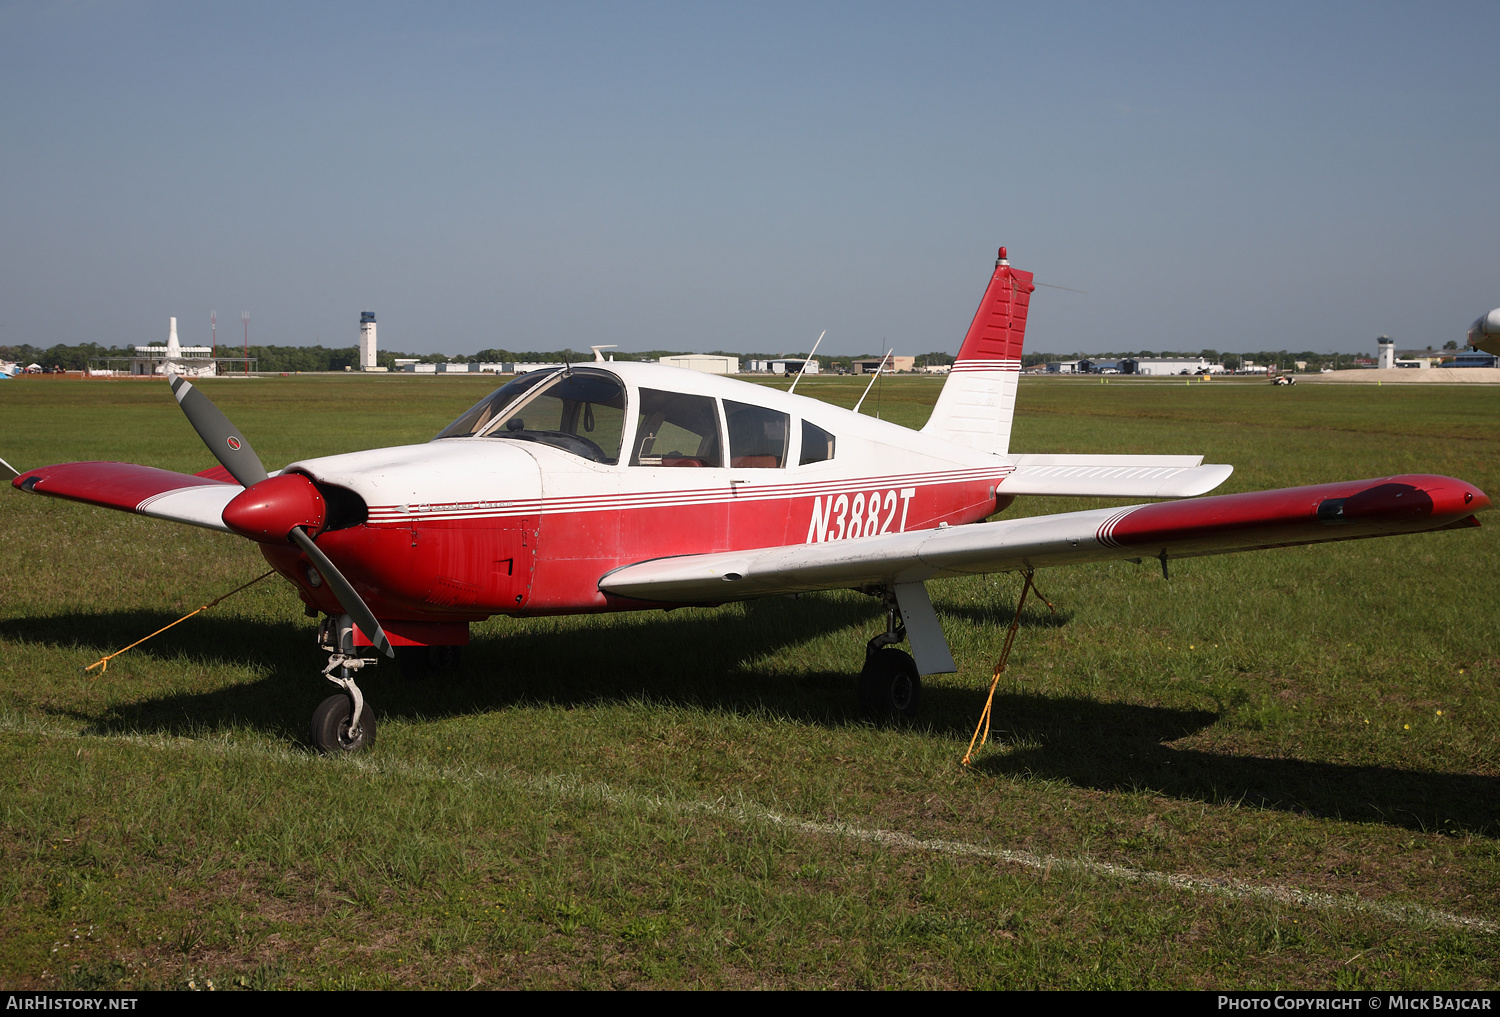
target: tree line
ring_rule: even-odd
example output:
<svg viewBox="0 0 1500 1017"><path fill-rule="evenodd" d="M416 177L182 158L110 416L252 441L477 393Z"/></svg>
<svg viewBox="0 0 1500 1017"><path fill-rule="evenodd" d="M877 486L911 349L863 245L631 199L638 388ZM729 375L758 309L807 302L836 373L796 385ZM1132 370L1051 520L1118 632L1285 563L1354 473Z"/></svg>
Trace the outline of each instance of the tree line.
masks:
<svg viewBox="0 0 1500 1017"><path fill-rule="evenodd" d="M291 346L251 344L248 351L257 372L316 372L339 371L358 366L358 347ZM106 346L92 342L73 345L60 344L44 348L25 344L0 347L0 360L80 372L93 360L136 357L134 347ZM568 348L550 351L491 349L469 355L419 354L390 350L377 351L377 364L393 371L396 359L411 359L421 363L473 362L498 363L585 363L593 360L593 351ZM836 356L816 355L821 371L848 370L852 360L879 357L882 352ZM692 351L655 350L632 353L608 350L604 354L622 361L653 362L664 356L679 355ZM740 361L781 359L789 355L782 353L710 351L715 355L738 357ZM954 355L938 352L917 356L917 365L953 363ZM219 356L237 358L244 355L244 347L227 344L219 348Z"/></svg>
<svg viewBox="0 0 1500 1017"><path fill-rule="evenodd" d="M1032 367L1059 360L1173 357L1199 357L1235 370L1246 360L1259 364L1282 364L1289 368L1296 361L1306 362L1309 370L1353 368L1357 358L1354 354L1278 350L1222 354L1218 350L1206 349L1195 352L1155 351L1148 350L1095 353L1024 353L1023 366ZM248 350L258 372L314 372L341 371L358 365L358 347L251 345ZM593 352L565 349L548 351L518 351L488 348L472 355L416 354L390 350L377 351L377 364L393 370L397 359L413 359L423 363L470 362L503 363L581 363L593 360ZM41 347L28 345L0 346L0 360L77 370L84 370L92 359L135 357L134 347L106 346L95 343ZM865 354L815 357L824 373L849 368L852 360L878 358L883 351ZM633 353L606 350L604 354L622 361L649 361L690 351L656 350ZM749 360L770 360L789 356L784 353L710 351L715 355L739 357L742 364ZM955 355L943 352L929 352L916 357L916 367L953 364ZM225 344L220 354L227 357L242 356L243 347ZM1457 343L1449 343L1444 349L1456 348Z"/></svg>

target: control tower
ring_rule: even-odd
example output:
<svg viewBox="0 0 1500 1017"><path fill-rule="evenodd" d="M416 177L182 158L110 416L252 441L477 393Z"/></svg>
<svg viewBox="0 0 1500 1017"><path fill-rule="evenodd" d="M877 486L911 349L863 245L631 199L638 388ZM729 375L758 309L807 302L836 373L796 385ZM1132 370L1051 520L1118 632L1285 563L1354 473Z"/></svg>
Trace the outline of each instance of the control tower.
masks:
<svg viewBox="0 0 1500 1017"><path fill-rule="evenodd" d="M1377 363L1378 369L1395 369L1395 341L1388 336L1382 335L1377 340L1377 346L1378 352Z"/></svg>
<svg viewBox="0 0 1500 1017"><path fill-rule="evenodd" d="M365 311L361 313L358 369L365 371L377 370L377 343L376 320L374 312Z"/></svg>

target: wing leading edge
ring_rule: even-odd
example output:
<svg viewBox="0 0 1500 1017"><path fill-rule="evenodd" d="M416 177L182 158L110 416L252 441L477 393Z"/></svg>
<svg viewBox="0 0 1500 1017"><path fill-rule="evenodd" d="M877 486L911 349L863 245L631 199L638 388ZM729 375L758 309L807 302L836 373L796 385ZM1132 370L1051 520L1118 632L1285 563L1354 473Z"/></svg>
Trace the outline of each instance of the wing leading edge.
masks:
<svg viewBox="0 0 1500 1017"><path fill-rule="evenodd" d="M613 570L599 581L601 592L640 600L670 603L714 603L785 593L923 581L929 579L1121 559L1189 557L1480 525L1473 514L1491 506L1486 494L1464 481L1433 475L1406 475L1117 508L1090 510L843 541L656 559Z"/></svg>
<svg viewBox="0 0 1500 1017"><path fill-rule="evenodd" d="M220 469L205 471L205 475L190 475L133 464L113 462L80 462L37 468L14 478L12 485L26 492L57 497L230 533L222 520L223 508L243 489L239 484L218 479L213 475Z"/></svg>

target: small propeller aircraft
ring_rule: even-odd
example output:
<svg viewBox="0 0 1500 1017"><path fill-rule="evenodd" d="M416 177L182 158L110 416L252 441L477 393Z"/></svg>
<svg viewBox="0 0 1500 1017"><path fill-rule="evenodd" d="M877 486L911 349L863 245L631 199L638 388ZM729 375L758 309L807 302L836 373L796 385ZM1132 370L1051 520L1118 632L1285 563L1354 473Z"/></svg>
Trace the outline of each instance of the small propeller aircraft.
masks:
<svg viewBox="0 0 1500 1017"><path fill-rule="evenodd" d="M921 676L956 670L924 583L932 579L1118 559L1177 558L1474 526L1489 499L1466 482L1441 476L1410 475L1202 498L1233 472L1196 456L1012 455L1008 450L1033 275L1012 268L1002 247L991 280L928 422L920 432L778 389L659 365L602 360L516 376L422 444L310 459L269 474L246 438L199 390L177 372L169 379L176 401L221 465L194 476L113 461L73 463L33 469L12 481L19 489L232 533L255 541L272 567L296 588L330 658L322 674L340 688L314 711L310 740L323 752L351 751L373 742L376 717L354 681L358 671L397 647L435 664L453 660L474 622L496 615L522 616L657 609L840 588L860 589L883 599L887 625L869 641L858 683L859 702L875 718L910 718L920 705ZM1184 499L984 523L1026 494Z"/></svg>
<svg viewBox="0 0 1500 1017"><path fill-rule="evenodd" d="M1500 355L1500 308L1496 308L1472 322L1467 334L1467 342L1470 347L1483 352Z"/></svg>

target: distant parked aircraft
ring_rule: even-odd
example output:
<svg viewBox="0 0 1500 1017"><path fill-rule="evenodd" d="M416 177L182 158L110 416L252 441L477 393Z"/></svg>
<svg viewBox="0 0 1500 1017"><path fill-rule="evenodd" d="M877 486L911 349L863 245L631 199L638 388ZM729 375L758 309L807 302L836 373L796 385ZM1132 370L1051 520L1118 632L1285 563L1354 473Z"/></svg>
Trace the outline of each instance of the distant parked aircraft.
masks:
<svg viewBox="0 0 1500 1017"><path fill-rule="evenodd" d="M1470 347L1496 355L1500 355L1500 308L1497 308L1475 320L1468 331L1467 340Z"/></svg>

